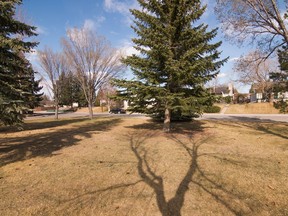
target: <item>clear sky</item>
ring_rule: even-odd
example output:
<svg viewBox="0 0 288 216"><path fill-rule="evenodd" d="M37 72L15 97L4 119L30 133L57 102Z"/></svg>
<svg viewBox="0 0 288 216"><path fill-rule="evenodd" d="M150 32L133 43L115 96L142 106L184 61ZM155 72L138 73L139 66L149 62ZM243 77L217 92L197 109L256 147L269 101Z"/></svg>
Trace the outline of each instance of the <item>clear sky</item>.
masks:
<svg viewBox="0 0 288 216"><path fill-rule="evenodd" d="M56 51L61 51L60 39L66 35L66 29L73 27L83 27L93 29L98 33L105 36L111 43L114 47L126 50L128 55L134 52L132 47L131 38L136 37L133 31L130 27L133 18L130 14L129 9L138 7L137 0L23 0L22 6L25 16L29 23L37 27L38 35L36 39L41 44L35 49L42 49L46 46ZM235 80L236 76L233 72L233 61L247 52L247 48L242 48L232 44L224 39L219 27L217 38L215 38L215 42L222 40L224 44L219 48L222 53L222 58L230 57L229 61L221 68L217 81L219 83L228 83ZM209 25L210 30L221 26L218 22L214 13L215 0L203 0L202 3L208 5L207 9L200 21ZM35 65L37 71L42 70L37 65L36 52L28 56ZM234 84L240 92L248 92L249 88L235 83Z"/></svg>

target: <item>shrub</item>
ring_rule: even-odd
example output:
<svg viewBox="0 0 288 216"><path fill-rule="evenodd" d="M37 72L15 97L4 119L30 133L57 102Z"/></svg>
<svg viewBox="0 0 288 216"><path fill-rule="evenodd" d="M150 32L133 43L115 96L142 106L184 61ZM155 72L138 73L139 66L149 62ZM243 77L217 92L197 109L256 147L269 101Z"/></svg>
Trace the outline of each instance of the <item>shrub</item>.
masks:
<svg viewBox="0 0 288 216"><path fill-rule="evenodd" d="M208 106L204 108L204 113L219 113L221 110L222 109L218 106Z"/></svg>
<svg viewBox="0 0 288 216"><path fill-rule="evenodd" d="M279 101L273 103L275 108L278 109L279 109L280 113L284 113L284 114L288 112L288 105L287 101L284 101L283 99Z"/></svg>
<svg viewBox="0 0 288 216"><path fill-rule="evenodd" d="M231 96L228 96L224 97L224 99L225 103L230 104L232 101L232 97Z"/></svg>

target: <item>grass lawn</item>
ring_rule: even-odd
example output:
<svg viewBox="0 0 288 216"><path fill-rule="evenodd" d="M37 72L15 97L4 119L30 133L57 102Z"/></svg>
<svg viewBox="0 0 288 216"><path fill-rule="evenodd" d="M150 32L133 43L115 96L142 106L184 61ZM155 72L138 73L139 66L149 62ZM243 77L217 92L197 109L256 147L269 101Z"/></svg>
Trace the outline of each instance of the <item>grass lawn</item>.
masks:
<svg viewBox="0 0 288 216"><path fill-rule="evenodd" d="M1 194L0 205L0 215L93 215L101 216L129 215L134 216L181 215L262 215L288 215L288 124L278 123L262 123L218 121L195 121L173 125L173 132L169 134L162 133L162 125L145 119L127 118L100 118L93 120L79 119L28 121L24 131L10 131L2 128L0 132L0 190Z"/></svg>

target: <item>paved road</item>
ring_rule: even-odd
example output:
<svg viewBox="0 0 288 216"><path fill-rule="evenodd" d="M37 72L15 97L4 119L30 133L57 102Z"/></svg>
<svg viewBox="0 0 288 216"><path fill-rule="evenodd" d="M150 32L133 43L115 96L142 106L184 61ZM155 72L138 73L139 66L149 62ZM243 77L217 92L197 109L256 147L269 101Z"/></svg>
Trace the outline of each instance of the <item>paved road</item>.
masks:
<svg viewBox="0 0 288 216"><path fill-rule="evenodd" d="M250 122L248 121L270 122L288 122L288 114L284 115L286 114L204 114L200 119L218 120L222 120L241 121L245 121Z"/></svg>
<svg viewBox="0 0 288 216"><path fill-rule="evenodd" d="M129 118L145 118L146 116L142 114L110 114L107 112L103 112L105 113L94 113L93 116L98 117L111 117L116 116L114 117ZM59 119L68 118L80 118L85 117L89 118L89 114L85 112L70 112L66 113L59 113L58 116ZM26 120L40 119L47 118L54 118L54 115L56 115L52 112L49 113L45 112L35 112L33 116L30 116L26 117Z"/></svg>
<svg viewBox="0 0 288 216"><path fill-rule="evenodd" d="M199 120L203 119L216 120L224 120L239 121L243 121L250 122L248 121L269 122L288 122L288 114L235 114L204 114L202 117L198 118ZM95 113L94 116L97 117L97 116L102 117L110 117L112 116L124 118L146 118L146 116L141 114L119 114L99 113ZM89 117L88 113L75 112L73 113L67 113L59 114L59 118L70 118ZM54 117L54 113L39 112L36 112L34 116L25 118L28 120L37 119L48 118L52 118Z"/></svg>

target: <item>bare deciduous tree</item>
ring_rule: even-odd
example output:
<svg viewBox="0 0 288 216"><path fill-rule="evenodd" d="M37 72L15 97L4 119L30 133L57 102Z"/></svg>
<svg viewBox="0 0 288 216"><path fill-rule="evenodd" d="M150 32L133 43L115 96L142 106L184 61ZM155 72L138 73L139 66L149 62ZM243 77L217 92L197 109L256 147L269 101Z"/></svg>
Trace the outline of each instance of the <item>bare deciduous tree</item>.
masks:
<svg viewBox="0 0 288 216"><path fill-rule="evenodd" d="M270 79L270 73L273 72L277 71L277 62L273 61L274 60L269 59L265 61L261 61L261 57L260 59L261 53L258 51L254 51L252 52L251 52L247 55L240 58L235 62L234 67L234 71L238 74L239 80L238 78L238 82L245 84L249 84L250 85L254 83L259 87L262 93L266 92L271 86Z"/></svg>
<svg viewBox="0 0 288 216"><path fill-rule="evenodd" d="M80 83L85 95L89 108L89 116L92 120L93 116L93 105L95 101L98 90L106 83L112 78L118 75L123 70L123 66L120 62L121 57L122 57L120 52L110 46L110 43L103 37L96 34L90 30L84 28L80 29L75 28L67 30L67 34L68 38L62 40L65 56L69 60L72 70L75 74L77 78Z"/></svg>
<svg viewBox="0 0 288 216"><path fill-rule="evenodd" d="M111 108L111 106L115 105L115 101L114 101L110 98L114 96L117 94L116 87L115 87L109 83L108 83L99 89L99 94L97 95L101 98L99 99L106 101L106 105L108 109L108 112L110 112Z"/></svg>
<svg viewBox="0 0 288 216"><path fill-rule="evenodd" d="M59 87L60 83L59 82L59 78L61 74L66 72L67 69L66 64L64 60L62 55L59 53L54 53L51 49L47 48L46 48L42 51L38 51L38 56L40 64L40 65L43 70L42 76L46 79L48 84L48 88L52 91L54 97L55 107L55 119L58 119L59 101Z"/></svg>
<svg viewBox="0 0 288 216"><path fill-rule="evenodd" d="M284 7L282 10L280 3L282 1L272 0L217 0L217 4L215 8L215 11L222 25L222 29L227 37L228 38L241 43L245 41L255 42L265 55L260 57L265 60L280 47L288 44L288 32L285 20L288 14L284 14ZM283 3L285 2L287 8L288 1L286 0Z"/></svg>

